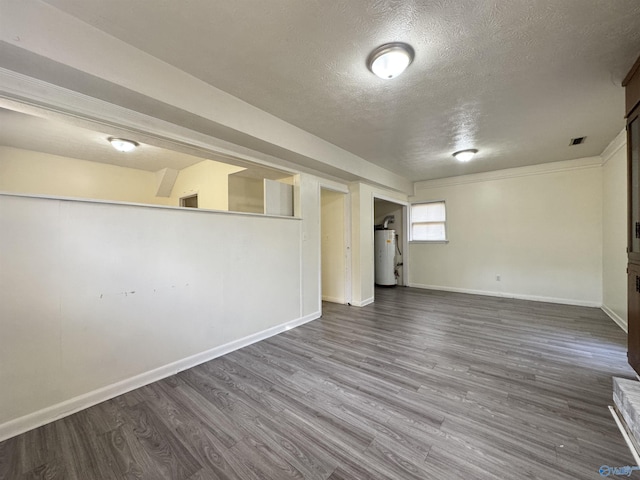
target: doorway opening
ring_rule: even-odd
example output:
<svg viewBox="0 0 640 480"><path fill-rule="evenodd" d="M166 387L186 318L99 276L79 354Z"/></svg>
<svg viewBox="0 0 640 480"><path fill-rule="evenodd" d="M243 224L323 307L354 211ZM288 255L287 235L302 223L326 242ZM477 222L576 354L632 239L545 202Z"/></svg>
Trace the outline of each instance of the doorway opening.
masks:
<svg viewBox="0 0 640 480"><path fill-rule="evenodd" d="M180 198L180 205L181 207L192 208L198 208L198 194L188 196Z"/></svg>
<svg viewBox="0 0 640 480"><path fill-rule="evenodd" d="M407 270L405 266L405 262L407 247L407 205L379 198L374 198L374 227L375 281L376 285L385 286L402 286L407 285Z"/></svg>
<svg viewBox="0 0 640 480"><path fill-rule="evenodd" d="M350 303L350 269L348 215L347 206L348 208L347 193L321 188L320 192L321 202L321 297L323 301L344 304Z"/></svg>

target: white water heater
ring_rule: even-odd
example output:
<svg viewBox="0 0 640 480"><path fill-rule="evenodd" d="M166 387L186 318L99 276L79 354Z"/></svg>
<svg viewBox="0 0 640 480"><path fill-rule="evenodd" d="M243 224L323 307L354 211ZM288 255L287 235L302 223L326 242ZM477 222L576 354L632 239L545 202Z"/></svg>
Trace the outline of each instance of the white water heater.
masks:
<svg viewBox="0 0 640 480"><path fill-rule="evenodd" d="M391 286L396 285L395 268L395 261L396 243L395 230L375 230L374 242L375 252L375 284L383 286Z"/></svg>

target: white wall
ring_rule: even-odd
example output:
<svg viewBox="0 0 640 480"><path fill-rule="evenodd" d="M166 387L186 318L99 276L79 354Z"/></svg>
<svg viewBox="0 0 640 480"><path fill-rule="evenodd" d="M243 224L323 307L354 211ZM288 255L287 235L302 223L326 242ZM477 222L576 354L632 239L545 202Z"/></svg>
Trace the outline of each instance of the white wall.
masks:
<svg viewBox="0 0 640 480"><path fill-rule="evenodd" d="M345 294L346 269L345 234L345 194L329 190L321 189L321 263L322 285L322 300L337 303L346 303Z"/></svg>
<svg viewBox="0 0 640 480"><path fill-rule="evenodd" d="M2 323L0 350L0 439L7 437L216 356L266 335L281 332L286 324L296 324L320 316L318 285L307 280L318 274L319 231L318 209L305 208L305 220L175 209L0 195L0 316ZM317 184L311 180L311 189L302 181L303 207L319 203Z"/></svg>
<svg viewBox="0 0 640 480"><path fill-rule="evenodd" d="M446 201L448 244L430 244L412 243L410 247L410 285L421 287L595 306L602 305L602 217L603 193L600 157L569 161L417 183L414 201L442 200ZM496 281L496 275L500 275L502 281Z"/></svg>
<svg viewBox="0 0 640 480"><path fill-rule="evenodd" d="M309 293L302 298L302 316L319 315L321 311L321 280L320 271L321 267L320 216L320 193L319 178L309 175L301 175L296 178L294 189L298 191L299 203L294 202L294 215L304 218L302 234L300 238L302 255L302 280L303 290Z"/></svg>
<svg viewBox="0 0 640 480"><path fill-rule="evenodd" d="M603 245L603 310L626 331L627 327L627 276L626 272L627 260L627 163L626 132L623 130L603 153Z"/></svg>

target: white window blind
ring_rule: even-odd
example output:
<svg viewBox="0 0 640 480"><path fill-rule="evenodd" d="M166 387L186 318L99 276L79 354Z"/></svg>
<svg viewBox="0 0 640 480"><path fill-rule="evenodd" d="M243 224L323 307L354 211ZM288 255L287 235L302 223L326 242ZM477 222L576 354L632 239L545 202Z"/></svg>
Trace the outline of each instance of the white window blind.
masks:
<svg viewBox="0 0 640 480"><path fill-rule="evenodd" d="M446 241L446 210L444 201L438 202L421 203L411 205L411 241Z"/></svg>

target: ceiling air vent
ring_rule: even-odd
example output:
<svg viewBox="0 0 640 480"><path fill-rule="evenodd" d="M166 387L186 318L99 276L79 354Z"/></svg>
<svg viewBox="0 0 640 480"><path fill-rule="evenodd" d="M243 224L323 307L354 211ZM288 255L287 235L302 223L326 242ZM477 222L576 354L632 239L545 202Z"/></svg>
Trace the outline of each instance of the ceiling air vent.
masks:
<svg viewBox="0 0 640 480"><path fill-rule="evenodd" d="M577 137L570 140L570 144L569 145L571 146L583 144L586 138L587 137Z"/></svg>

